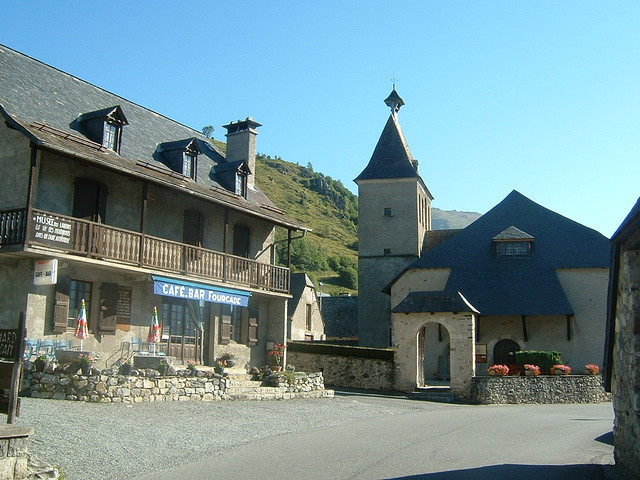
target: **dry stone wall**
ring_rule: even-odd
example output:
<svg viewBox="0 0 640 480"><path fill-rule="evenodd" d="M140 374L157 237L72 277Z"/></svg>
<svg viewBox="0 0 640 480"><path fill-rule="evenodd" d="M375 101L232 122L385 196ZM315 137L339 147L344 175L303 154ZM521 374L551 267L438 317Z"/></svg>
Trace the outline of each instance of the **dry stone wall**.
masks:
<svg viewBox="0 0 640 480"><path fill-rule="evenodd" d="M471 399L472 403L489 404L545 404L568 403L601 403L611 401L611 394L604 392L601 375L582 375L552 376L543 375L535 377L502 376L474 377L471 390Z"/></svg>

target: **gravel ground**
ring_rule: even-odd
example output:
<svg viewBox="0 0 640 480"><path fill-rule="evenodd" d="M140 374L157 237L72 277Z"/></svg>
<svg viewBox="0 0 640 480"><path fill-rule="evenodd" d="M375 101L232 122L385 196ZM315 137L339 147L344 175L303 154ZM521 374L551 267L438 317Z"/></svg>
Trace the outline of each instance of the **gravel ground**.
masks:
<svg viewBox="0 0 640 480"><path fill-rule="evenodd" d="M103 404L24 398L17 423L33 427L36 433L29 438L29 451L40 459L58 467L67 480L127 479L170 468L252 441L264 439L284 433L299 432L356 421L382 415L390 415L406 411L406 406L383 406L373 403L360 402L350 397L269 401L174 402L127 404Z"/></svg>

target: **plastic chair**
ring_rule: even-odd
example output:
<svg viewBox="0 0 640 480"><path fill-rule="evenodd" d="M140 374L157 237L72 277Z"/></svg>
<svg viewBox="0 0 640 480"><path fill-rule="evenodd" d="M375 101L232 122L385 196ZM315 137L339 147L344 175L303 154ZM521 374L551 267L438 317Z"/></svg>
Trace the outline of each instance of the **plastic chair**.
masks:
<svg viewBox="0 0 640 480"><path fill-rule="evenodd" d="M132 338L131 339L131 348L134 353L134 354L141 355L147 355L149 354L148 350L143 349L143 342L141 338L134 337Z"/></svg>
<svg viewBox="0 0 640 480"><path fill-rule="evenodd" d="M27 359L35 355L37 356L39 353L40 345L40 341L41 340L37 339L28 338L26 344L25 352L24 357Z"/></svg>
<svg viewBox="0 0 640 480"><path fill-rule="evenodd" d="M56 349L63 350L69 350L70 348L69 341L65 340L59 340L56 345Z"/></svg>
<svg viewBox="0 0 640 480"><path fill-rule="evenodd" d="M51 340L44 340L42 346L44 349L44 353L48 355L52 355L54 354L55 346L54 342Z"/></svg>

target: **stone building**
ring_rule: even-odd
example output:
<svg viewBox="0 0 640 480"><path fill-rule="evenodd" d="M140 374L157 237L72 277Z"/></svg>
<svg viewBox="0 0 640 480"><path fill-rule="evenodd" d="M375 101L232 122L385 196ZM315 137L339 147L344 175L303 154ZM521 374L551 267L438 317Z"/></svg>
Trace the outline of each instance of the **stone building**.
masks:
<svg viewBox="0 0 640 480"><path fill-rule="evenodd" d="M609 286L609 304L607 324L607 348L605 358L605 381L607 390L613 392L613 406L615 415L614 428L614 455L617 466L633 478L640 478L640 281L640 199L612 237L611 272Z"/></svg>
<svg viewBox="0 0 640 480"><path fill-rule="evenodd" d="M513 352L520 350L554 350L562 352L563 362L581 373L587 363L599 363L604 349L603 331L606 315L606 296L608 276L608 241L603 235L541 206L514 190L503 201L470 225L422 254L421 258L401 272L384 291L390 294L394 323L395 347L397 351L407 348L403 339L413 338L414 345L403 355L419 359L417 367L409 361L401 385L427 385L434 380L451 380L452 389L464 390L473 375L487 375L487 367L492 364L514 364Z"/></svg>
<svg viewBox="0 0 640 480"><path fill-rule="evenodd" d="M304 273L295 273L291 275L291 297L288 302L288 339L293 340L313 341L314 340L323 340L325 336L324 320L320 309L319 298L314 285L310 278Z"/></svg>
<svg viewBox="0 0 640 480"><path fill-rule="evenodd" d="M408 390L437 381L450 382L451 388L464 395L473 376L486 374L488 366L494 363L513 364L513 352L519 350L560 350L563 354L563 360L577 371L583 370L586 363L598 363L604 348L602 334L606 313L606 288L608 276L608 241L603 235L547 209L514 191L490 211L462 230L431 231L431 195L420 175L398 122L398 111L404 103L394 89L385 102L391 109L391 114L367 166L355 180L359 190L359 272L358 333L360 346L381 347L393 346L396 357L396 389Z"/></svg>
<svg viewBox="0 0 640 480"><path fill-rule="evenodd" d="M418 163L412 156L398 120L398 113L404 102L397 93L395 87L384 102L392 109L390 115L368 164L355 180L358 186L359 205L358 226L358 286L358 325L359 345L384 348L392 345L392 326L390 298L381 291L400 271L419 257L422 248L425 232L431 229L431 201L433 197L418 172Z"/></svg>
<svg viewBox="0 0 640 480"><path fill-rule="evenodd" d="M226 156L216 143L195 130L9 48L0 45L0 163L4 169L0 183L0 323L7 326L17 321L19 312L25 311L29 336L48 348L74 341L74 325L83 299L86 305L90 335L84 342L84 350L100 353L105 364L118 360L123 349L143 349L155 305L162 325L160 351L180 360L199 360L209 364L222 353L232 351L240 364L265 365L267 344L287 339L287 303L290 287L290 269L274 264L275 230L302 231L306 228L284 214L260 191L255 182L255 146L258 124L250 118L227 125Z"/></svg>

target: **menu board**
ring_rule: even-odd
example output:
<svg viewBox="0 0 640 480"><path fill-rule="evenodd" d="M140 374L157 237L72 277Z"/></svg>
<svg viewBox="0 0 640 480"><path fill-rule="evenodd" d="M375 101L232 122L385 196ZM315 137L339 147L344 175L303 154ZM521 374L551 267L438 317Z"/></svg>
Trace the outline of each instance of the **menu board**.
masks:
<svg viewBox="0 0 640 480"><path fill-rule="evenodd" d="M131 315L132 287L118 286L117 314L116 312L117 317L122 318L130 319Z"/></svg>

